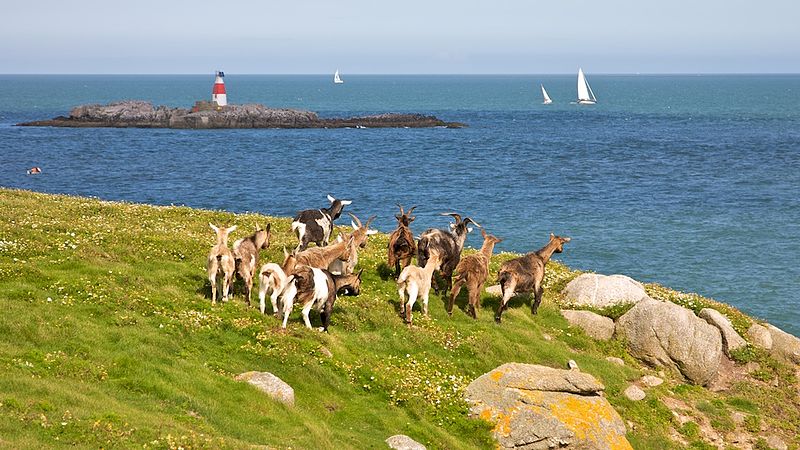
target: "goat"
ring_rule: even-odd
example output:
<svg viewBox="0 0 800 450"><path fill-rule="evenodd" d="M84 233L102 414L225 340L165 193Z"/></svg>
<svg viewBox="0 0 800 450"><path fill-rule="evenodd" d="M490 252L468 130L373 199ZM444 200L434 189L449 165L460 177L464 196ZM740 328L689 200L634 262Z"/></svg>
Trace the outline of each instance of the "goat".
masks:
<svg viewBox="0 0 800 450"><path fill-rule="evenodd" d="M345 235L342 240L325 247L313 247L300 252L295 252L296 265L304 265L315 268L326 269L336 260L348 261L347 260L354 246L354 236L350 235Z"/></svg>
<svg viewBox="0 0 800 450"><path fill-rule="evenodd" d="M395 277L399 276L401 270L410 264L413 256L416 254L417 250L413 235L409 227L416 217L410 215L417 206L414 206L404 213L403 206L397 204L400 209L400 214L395 216L398 223L397 228L389 235L388 252L388 267L395 267Z"/></svg>
<svg viewBox="0 0 800 450"><path fill-rule="evenodd" d="M455 279L447 309L448 314L452 316L452 312L455 300L461 290L462 286L466 285L469 296L468 314L475 319L477 318L476 309L480 307L480 296L482 288L489 274L488 267L493 251L495 244L503 240L492 235L487 234L485 230L481 229L481 233L484 239L480 252L469 255L460 260L456 268L457 275Z"/></svg>
<svg viewBox="0 0 800 450"><path fill-rule="evenodd" d="M400 298L400 313L404 318L407 324L412 324L412 310L418 296L422 297L423 307L423 312L427 317L428 313L428 300L431 287L432 277L434 270L438 269L442 258L436 249L432 249L425 266L421 267L410 265L404 268L397 280L398 293ZM408 301L407 304L403 295L408 292Z"/></svg>
<svg viewBox="0 0 800 450"><path fill-rule="evenodd" d="M270 232L271 224L267 224L266 228L262 229L256 225L255 233L247 237L239 239L234 242L232 251L235 261L238 275L242 278L245 284L246 298L246 305L250 305L252 287L255 274L259 259L259 250L269 248L271 234Z"/></svg>
<svg viewBox="0 0 800 450"><path fill-rule="evenodd" d="M293 272L296 264L296 260L294 254L289 254L284 247L284 261L283 266L273 263L267 263L262 266L259 272L259 305L261 313L265 315L266 309L265 296L270 293L273 315L278 316L280 307L278 303L279 296L283 291L287 283L288 275Z"/></svg>
<svg viewBox="0 0 800 450"><path fill-rule="evenodd" d="M334 222L340 217L343 207L351 204L352 200L340 200L328 195L327 197L331 204L328 208L316 209L300 211L293 220L291 224L291 229L296 235L299 241L297 249L299 251L305 250L310 242L314 242L319 246L326 246L328 243L333 230Z"/></svg>
<svg viewBox="0 0 800 450"><path fill-rule="evenodd" d="M362 269L356 274L352 273L347 275L339 275L333 274L333 278L337 295L341 294L349 296L356 296L360 295L360 292L363 269Z"/></svg>
<svg viewBox="0 0 800 450"><path fill-rule="evenodd" d="M551 233L549 242L538 251L507 261L502 264L498 273L498 279L502 292L502 299L495 316L495 321L500 324L502 312L507 308L508 301L517 293L534 292L534 298L531 304L531 313L535 315L542 300L543 288L542 284L545 272L545 268L553 253L562 253L564 244L570 242L571 238L558 236Z"/></svg>
<svg viewBox="0 0 800 450"><path fill-rule="evenodd" d="M228 235L232 232L236 230L237 226L221 229L210 223L208 224L216 234L217 239L216 243L212 248L207 259L207 274L211 285L212 297L212 304L216 304L217 294L217 277L221 276L222 279L220 285L222 301L227 301L230 288L235 269L235 263L233 255L227 245Z"/></svg>
<svg viewBox="0 0 800 450"><path fill-rule="evenodd" d="M339 259L334 260L327 269L334 275L347 275L352 273L358 262L358 248L365 248L368 237L377 233L377 230L370 230L369 227L375 216L370 217L367 221L366 225L362 225L358 217L351 213L349 213L353 220L351 220L353 244L348 252L346 262ZM340 233L337 237L337 242L344 241L343 234Z"/></svg>
<svg viewBox="0 0 800 450"><path fill-rule="evenodd" d="M330 318L336 298L336 289L333 277L327 270L305 266L298 266L293 274L289 276L282 296L283 310L283 318L282 327L286 328L289 315L296 299L303 305L302 310L303 319L307 328L312 329L309 317L310 310L314 308L320 311L322 326L321 330L327 331L330 323Z"/></svg>
<svg viewBox="0 0 800 450"><path fill-rule="evenodd" d="M445 283L444 296L452 286L452 273L459 262L461 253L468 233L473 229L467 225L471 223L479 227L478 223L468 217L462 220L460 215L456 213L442 213L441 215L450 215L455 219L455 223L450 224L450 231L435 229L429 229L421 234L417 246L417 262L420 267L425 266L431 250L436 249L440 254L441 262L438 272L444 279ZM433 288L438 292L438 282Z"/></svg>

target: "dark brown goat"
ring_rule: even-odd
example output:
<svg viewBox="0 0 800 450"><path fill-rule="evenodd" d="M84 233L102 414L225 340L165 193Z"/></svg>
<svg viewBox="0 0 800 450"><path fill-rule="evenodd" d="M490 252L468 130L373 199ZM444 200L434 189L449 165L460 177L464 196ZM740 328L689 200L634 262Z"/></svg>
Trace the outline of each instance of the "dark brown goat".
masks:
<svg viewBox="0 0 800 450"><path fill-rule="evenodd" d="M502 290L502 299L495 316L496 322L500 323L502 313L507 307L508 301L517 293L533 292L534 298L531 304L531 313L536 314L542 299L543 289L542 285L545 272L545 268L553 253L562 253L564 244L570 241L569 237L556 236L551 232L549 243L539 250L521 257L510 260L502 264L498 274L498 281Z"/></svg>
<svg viewBox="0 0 800 450"><path fill-rule="evenodd" d="M410 215L417 206L414 206L405 212L402 206L398 204L400 210L400 214L395 216L399 226L389 235L388 252L388 265L395 268L395 277L399 276L402 269L409 265L417 250L413 234L410 229L410 224L414 221L416 217Z"/></svg>
<svg viewBox="0 0 800 450"><path fill-rule="evenodd" d="M482 226L469 217L462 219L458 213L442 213L443 216L452 216L456 222L449 225L450 230L430 229L421 234L417 247L417 264L421 267L425 266L431 250L435 250L441 255L441 264L437 271L444 280L445 286L442 294L446 296L452 284L452 274L459 262L461 253L468 233L472 231L471 223L479 227ZM439 283L434 282L433 287L436 293L440 292Z"/></svg>
<svg viewBox="0 0 800 450"><path fill-rule="evenodd" d="M462 287L466 285L469 296L468 314L476 319L476 309L480 307L480 295L484 284L489 275L488 268L495 244L503 240L492 235L487 234L482 228L481 233L484 239L483 245L478 253L468 255L461 259L456 268L457 275L454 282L447 310L448 314L452 315L454 303Z"/></svg>

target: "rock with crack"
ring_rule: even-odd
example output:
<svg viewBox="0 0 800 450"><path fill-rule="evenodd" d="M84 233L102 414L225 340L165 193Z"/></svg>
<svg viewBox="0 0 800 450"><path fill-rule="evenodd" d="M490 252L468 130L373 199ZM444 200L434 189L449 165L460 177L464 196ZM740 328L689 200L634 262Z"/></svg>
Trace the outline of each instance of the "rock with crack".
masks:
<svg viewBox="0 0 800 450"><path fill-rule="evenodd" d="M590 273L581 275L569 282L563 291L566 303L572 305L602 308L625 304L633 304L649 298L642 284L624 275L606 275Z"/></svg>
<svg viewBox="0 0 800 450"><path fill-rule="evenodd" d="M770 324L759 325L754 323L750 328L747 333L753 345L769 351L770 355L782 361L794 364L800 364L800 339Z"/></svg>
<svg viewBox="0 0 800 450"><path fill-rule="evenodd" d="M494 423L493 435L501 449L541 450L554 448L567 449L633 449L625 437L626 427L620 416L601 394L605 387L588 373L558 369L543 366L517 363L507 363L477 378L466 389L466 396L472 415Z"/></svg>
<svg viewBox="0 0 800 450"><path fill-rule="evenodd" d="M747 343L734 329L729 319L719 312L710 308L704 308L699 312L699 317L705 320L710 324L716 327L720 330L722 338L724 352L729 358L731 355L731 351L733 351L746 347Z"/></svg>

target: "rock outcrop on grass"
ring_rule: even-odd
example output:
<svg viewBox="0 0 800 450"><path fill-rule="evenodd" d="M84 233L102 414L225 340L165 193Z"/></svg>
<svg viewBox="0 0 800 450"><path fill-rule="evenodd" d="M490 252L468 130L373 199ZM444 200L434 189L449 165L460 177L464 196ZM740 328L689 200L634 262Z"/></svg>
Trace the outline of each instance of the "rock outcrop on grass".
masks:
<svg viewBox="0 0 800 450"><path fill-rule="evenodd" d="M471 414L495 424L493 434L500 448L533 450L558 448L565 449L632 449L626 438L626 427L620 416L601 394L605 387L592 376L584 372L556 369L538 365L507 363L477 378L466 388L466 398L471 407Z"/></svg>
<svg viewBox="0 0 800 450"><path fill-rule="evenodd" d="M754 324L749 328L747 333L754 345L769 351L770 355L785 362L796 364L800 364L800 339L770 324L761 325Z"/></svg>
<svg viewBox="0 0 800 450"><path fill-rule="evenodd" d="M611 339L615 330L615 326L613 320L590 311L574 310L561 310L562 316L573 326L580 328L589 336L598 340L607 340Z"/></svg>
<svg viewBox="0 0 800 450"><path fill-rule="evenodd" d="M252 385L272 398L289 406L294 406L294 391L292 387L276 376L268 372L261 372L251 371L240 374L234 378L238 381L243 381Z"/></svg>
<svg viewBox="0 0 800 450"><path fill-rule="evenodd" d="M722 338L719 330L698 317L690 310L669 302L663 302L649 299L640 302L618 320L616 324L616 333L626 338L629 351L636 358L654 367L666 366L679 372L690 382L700 385L706 385L716 376L722 354Z"/></svg>
<svg viewBox="0 0 800 450"><path fill-rule="evenodd" d="M72 109L69 116L17 124L22 126L87 127L138 128L214 129L219 128L405 128L438 127L461 128L464 124L443 121L435 117L418 114L397 114L391 113L349 118L321 118L315 112L290 109L272 108L259 104L230 105L214 110L195 111L183 108L173 108L165 106L154 106L148 101L131 100L101 105L95 104L78 106Z"/></svg>
<svg viewBox="0 0 800 450"><path fill-rule="evenodd" d="M724 353L730 358L731 352L743 348L747 346L747 342L736 332L728 319L718 311L710 308L704 308L699 312L699 317L705 320L710 324L718 328L721 334Z"/></svg>
<svg viewBox="0 0 800 450"><path fill-rule="evenodd" d="M385 441L390 448L397 450L426 450L426 447L420 443L405 435L395 435L386 439Z"/></svg>
<svg viewBox="0 0 800 450"><path fill-rule="evenodd" d="M598 308L604 308L619 305L636 303L648 297L642 284L624 275L605 275L590 273L585 273L570 281L563 291L567 304L578 306L586 306Z"/></svg>

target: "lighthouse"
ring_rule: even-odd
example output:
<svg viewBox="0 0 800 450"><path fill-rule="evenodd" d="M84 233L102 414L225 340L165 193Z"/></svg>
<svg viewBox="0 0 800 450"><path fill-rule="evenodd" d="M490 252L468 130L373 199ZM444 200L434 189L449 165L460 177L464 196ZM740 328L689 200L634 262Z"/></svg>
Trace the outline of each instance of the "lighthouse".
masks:
<svg viewBox="0 0 800 450"><path fill-rule="evenodd" d="M222 107L227 105L227 100L224 82L223 80L224 76L224 72L220 71L217 71L215 81L212 92L212 102L216 103L218 106Z"/></svg>

